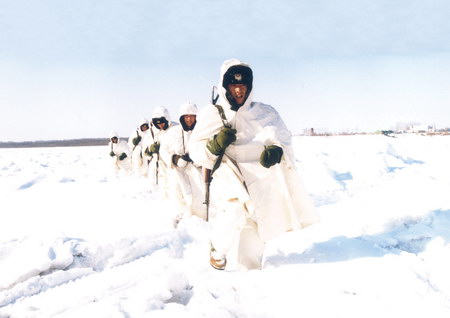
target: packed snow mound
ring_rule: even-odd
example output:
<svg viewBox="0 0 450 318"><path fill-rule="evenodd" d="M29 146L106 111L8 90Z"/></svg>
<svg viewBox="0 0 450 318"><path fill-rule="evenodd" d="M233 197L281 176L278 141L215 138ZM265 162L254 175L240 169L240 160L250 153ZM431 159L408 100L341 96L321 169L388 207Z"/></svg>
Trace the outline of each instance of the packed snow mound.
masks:
<svg viewBox="0 0 450 318"><path fill-rule="evenodd" d="M176 208L149 191L150 187L145 177L114 175L107 147L0 149L0 317L320 317L425 317L450 317L450 218L450 168L450 137L408 135L392 138L367 134L362 136L294 137L298 171L317 208L321 222L302 230L287 233L267 243L263 270L246 272L216 271L208 263L208 224L197 218L183 219L176 229L173 225Z"/></svg>

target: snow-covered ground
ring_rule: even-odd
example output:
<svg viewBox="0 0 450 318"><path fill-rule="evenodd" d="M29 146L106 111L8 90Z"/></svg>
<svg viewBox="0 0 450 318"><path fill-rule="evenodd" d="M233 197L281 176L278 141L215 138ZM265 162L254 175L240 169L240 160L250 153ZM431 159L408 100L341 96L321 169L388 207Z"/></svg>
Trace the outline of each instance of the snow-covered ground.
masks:
<svg viewBox="0 0 450 318"><path fill-rule="evenodd" d="M182 221L176 230L173 226L174 207L148 191L147 181L133 176L114 176L106 147L0 149L0 317L231 317L346 317L434 317L450 318L450 137L409 135L396 138L370 136L294 137L299 172L317 207L321 222L302 231L288 233L267 244L263 270L243 272L215 271L208 263L208 224L194 218Z"/></svg>

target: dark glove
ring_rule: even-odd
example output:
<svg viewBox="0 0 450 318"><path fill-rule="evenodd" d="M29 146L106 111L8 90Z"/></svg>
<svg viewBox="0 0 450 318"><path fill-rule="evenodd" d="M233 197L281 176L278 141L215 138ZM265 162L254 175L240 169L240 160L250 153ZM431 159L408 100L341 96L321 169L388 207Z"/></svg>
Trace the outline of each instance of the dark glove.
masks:
<svg viewBox="0 0 450 318"><path fill-rule="evenodd" d="M144 152L146 155L150 157L151 155L152 157L152 153L150 152L148 147L147 147Z"/></svg>
<svg viewBox="0 0 450 318"><path fill-rule="evenodd" d="M181 159L187 162L193 162L189 155L190 154L185 154L181 156Z"/></svg>
<svg viewBox="0 0 450 318"><path fill-rule="evenodd" d="M217 155L221 154L225 151L226 147L236 140L236 129L228 128L223 128L218 134L213 136L207 143L207 148L212 154Z"/></svg>
<svg viewBox="0 0 450 318"><path fill-rule="evenodd" d="M138 136L132 139L132 142L134 146L137 146L141 140L142 138L139 134Z"/></svg>
<svg viewBox="0 0 450 318"><path fill-rule="evenodd" d="M127 159L127 154L126 153L122 153L119 157L119 161L120 159L121 161L125 159L126 157Z"/></svg>
<svg viewBox="0 0 450 318"><path fill-rule="evenodd" d="M172 157L172 163L176 166L178 166L178 162L181 157L182 156L178 155L174 154Z"/></svg>
<svg viewBox="0 0 450 318"><path fill-rule="evenodd" d="M183 168L184 167L186 167L189 162L193 162L190 158L188 154L182 155L176 155L176 154L172 156L172 162L175 166Z"/></svg>
<svg viewBox="0 0 450 318"><path fill-rule="evenodd" d="M114 151L111 151L110 154L111 157L114 157L115 155Z"/></svg>
<svg viewBox="0 0 450 318"><path fill-rule="evenodd" d="M153 143L152 145L150 145L149 149L151 153L159 153L160 145L158 142Z"/></svg>
<svg viewBox="0 0 450 318"><path fill-rule="evenodd" d="M272 146L266 146L263 152L261 153L260 160L261 165L265 167L266 168L268 168L278 163L280 163L283 153L283 149L281 147L274 145L270 145Z"/></svg>

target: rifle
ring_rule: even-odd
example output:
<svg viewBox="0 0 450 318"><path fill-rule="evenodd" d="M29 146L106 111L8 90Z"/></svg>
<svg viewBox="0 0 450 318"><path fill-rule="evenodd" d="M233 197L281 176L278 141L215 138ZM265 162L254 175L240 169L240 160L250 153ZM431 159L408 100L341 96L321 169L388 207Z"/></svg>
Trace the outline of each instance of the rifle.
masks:
<svg viewBox="0 0 450 318"><path fill-rule="evenodd" d="M205 200L204 204L206 204L206 222L210 221L209 220L209 213L210 193L210 185L212 180L211 169L204 168L203 171L204 180L205 184Z"/></svg>
<svg viewBox="0 0 450 318"><path fill-rule="evenodd" d="M225 149L218 156L214 164L212 169L204 168L203 175L204 173L205 191L205 200L204 204L206 204L206 220L208 223L209 217L210 193L210 187L212 179L213 173L218 169L225 154ZM223 109L220 105L216 105L217 99L218 101L219 96L216 91L217 87L213 85L211 101L213 105L217 107L223 123L224 127L232 128L228 122L225 116Z"/></svg>
<svg viewBox="0 0 450 318"><path fill-rule="evenodd" d="M140 136L138 130L136 130L136 138L138 138ZM134 152L134 151L138 144L134 145L132 152Z"/></svg>
<svg viewBox="0 0 450 318"><path fill-rule="evenodd" d="M139 165L142 165L143 161L142 149L142 145L141 148L139 152L140 159L139 161ZM136 148L139 144L139 143L135 145L134 146L131 152L133 158L134 152ZM140 137L138 129L136 129L136 137L134 138L138 138Z"/></svg>
<svg viewBox="0 0 450 318"><path fill-rule="evenodd" d="M156 185L158 185L158 178L159 162L159 153L157 153L156 168ZM152 138L155 143L155 138L153 130L154 125L153 124L152 122L151 124L150 130L152 137Z"/></svg>

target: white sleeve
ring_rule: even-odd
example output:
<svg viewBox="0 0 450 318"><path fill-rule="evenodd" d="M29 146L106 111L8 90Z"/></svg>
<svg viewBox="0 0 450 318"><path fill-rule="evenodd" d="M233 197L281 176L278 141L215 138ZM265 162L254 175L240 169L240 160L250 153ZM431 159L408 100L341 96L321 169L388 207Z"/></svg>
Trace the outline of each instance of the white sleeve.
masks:
<svg viewBox="0 0 450 318"><path fill-rule="evenodd" d="M217 157L217 156L212 155L206 147L206 145L209 139L216 134L224 127L217 109L214 105L208 105L197 114L197 122L189 140L188 147L190 156L195 163L211 170Z"/></svg>

